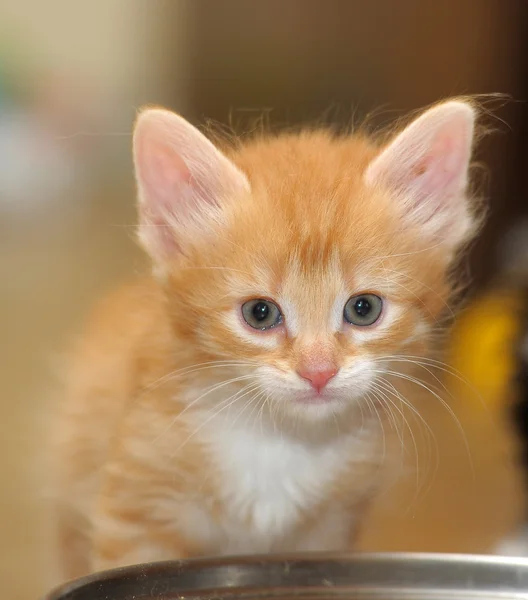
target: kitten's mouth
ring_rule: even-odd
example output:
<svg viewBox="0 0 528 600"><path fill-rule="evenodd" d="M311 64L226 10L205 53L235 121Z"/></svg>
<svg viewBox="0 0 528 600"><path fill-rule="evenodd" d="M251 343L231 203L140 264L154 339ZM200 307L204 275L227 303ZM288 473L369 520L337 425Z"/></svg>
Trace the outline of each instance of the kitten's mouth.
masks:
<svg viewBox="0 0 528 600"><path fill-rule="evenodd" d="M319 392L306 393L296 399L298 403L302 404L313 405L319 405L328 404L335 401L335 396L330 393L323 391Z"/></svg>

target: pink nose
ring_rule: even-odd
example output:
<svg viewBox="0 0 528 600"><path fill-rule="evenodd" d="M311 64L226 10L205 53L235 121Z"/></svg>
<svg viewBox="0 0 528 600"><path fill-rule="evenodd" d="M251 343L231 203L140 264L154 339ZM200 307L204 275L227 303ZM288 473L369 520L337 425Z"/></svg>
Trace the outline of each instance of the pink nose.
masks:
<svg viewBox="0 0 528 600"><path fill-rule="evenodd" d="M325 387L329 380L333 378L337 373L337 368L331 368L327 369L317 370L302 369L298 371L298 374L304 379L308 380L312 386L318 393Z"/></svg>

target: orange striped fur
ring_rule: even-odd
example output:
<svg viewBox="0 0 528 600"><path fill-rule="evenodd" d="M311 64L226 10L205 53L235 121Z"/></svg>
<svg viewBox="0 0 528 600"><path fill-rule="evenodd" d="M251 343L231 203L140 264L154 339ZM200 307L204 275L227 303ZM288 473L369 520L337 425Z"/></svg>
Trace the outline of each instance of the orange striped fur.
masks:
<svg viewBox="0 0 528 600"><path fill-rule="evenodd" d="M155 272L112 294L96 309L74 355L55 436L58 461L56 491L64 576L72 577L98 569L145 561L228 553L348 549L352 545L369 500L386 481L390 455L380 435L389 408L401 405L399 376L411 368L397 357L426 357L453 292L450 270L457 251L474 233L474 218L465 193L474 114L471 106L455 100L432 108L385 147L362 135L336 136L323 130L259 137L221 153L180 117L157 108L140 114L135 136L141 240L153 260ZM352 325L342 318L348 298L367 293L378 295L384 303L380 319L370 326ZM245 323L240 306L254 298L275 302L282 312L282 323L262 332ZM318 374L330 370L332 377L321 391L299 373Z"/></svg>

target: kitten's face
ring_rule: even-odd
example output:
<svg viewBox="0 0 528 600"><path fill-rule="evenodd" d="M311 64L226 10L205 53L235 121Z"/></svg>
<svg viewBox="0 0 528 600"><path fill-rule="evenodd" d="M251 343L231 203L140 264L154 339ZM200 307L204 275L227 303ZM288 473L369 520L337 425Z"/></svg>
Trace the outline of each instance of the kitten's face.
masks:
<svg viewBox="0 0 528 600"><path fill-rule="evenodd" d="M445 270L447 257L418 236L412 227L403 228L401 217L384 195L362 184L359 172L349 173L354 178L333 186L333 177L322 177L321 170L338 179L343 170L337 148L333 150L324 137L316 142L329 145L325 150L328 160L321 165L302 155L302 145L294 138L276 148L284 163L267 162L276 183L261 184L260 173L252 176L252 192L240 198L228 213L228 219L208 241L188 245L188 256L171 271L171 293L177 314L197 334L195 339L205 355L198 360L248 361L245 366L223 369L223 377L255 376L238 384L254 390L241 398L241 402L250 400L258 392L274 404L273 409L308 418L326 418L355 405L370 392L370 401L387 392L386 372L391 369L390 358L402 354L411 355L423 354L427 337L446 299ZM297 174L293 175L287 156L296 155ZM287 186L281 176L289 174Z"/></svg>
<svg viewBox="0 0 528 600"><path fill-rule="evenodd" d="M455 103L455 127L442 116L433 133L420 130L402 147L401 140L412 125L381 153L367 140L356 138L337 140L322 132L258 141L239 150L230 162L221 155L209 154L203 164L213 173L185 168L200 161L201 153L171 161L164 141L149 172L138 178L143 196L147 185L157 194L157 204L139 205L145 225L140 235L157 262L162 264L175 330L189 341L195 362L225 361L222 369L211 369L216 381L239 377L240 403L255 398L273 403L272 410L312 420L330 418L352 406L392 394L388 377L401 370L401 358L424 355L433 328L448 299L447 270L457 245L467 234L470 224L464 194L471 136L472 112L467 106ZM180 212L171 211L175 186L179 192ZM190 140L180 135L170 143L188 145ZM136 164L141 166L143 146L136 150ZM193 215L197 205L206 207L197 217ZM423 147L426 134L431 138L430 147ZM418 147L414 157L406 146ZM218 151L205 145L204 154ZM152 182L152 169L160 171Z"/></svg>

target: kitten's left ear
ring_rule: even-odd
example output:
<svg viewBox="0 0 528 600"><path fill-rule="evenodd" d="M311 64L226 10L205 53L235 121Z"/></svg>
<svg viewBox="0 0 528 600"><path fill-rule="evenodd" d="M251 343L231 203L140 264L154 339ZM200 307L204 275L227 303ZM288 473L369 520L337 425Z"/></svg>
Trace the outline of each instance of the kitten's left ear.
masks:
<svg viewBox="0 0 528 600"><path fill-rule="evenodd" d="M365 177L367 184L387 190L402 202L406 219L422 227L426 234L437 236L447 245L455 248L472 229L472 220L465 195L468 179L468 172L474 132L475 111L469 104L459 101L449 101L428 110L405 129L376 157L366 170Z"/></svg>

